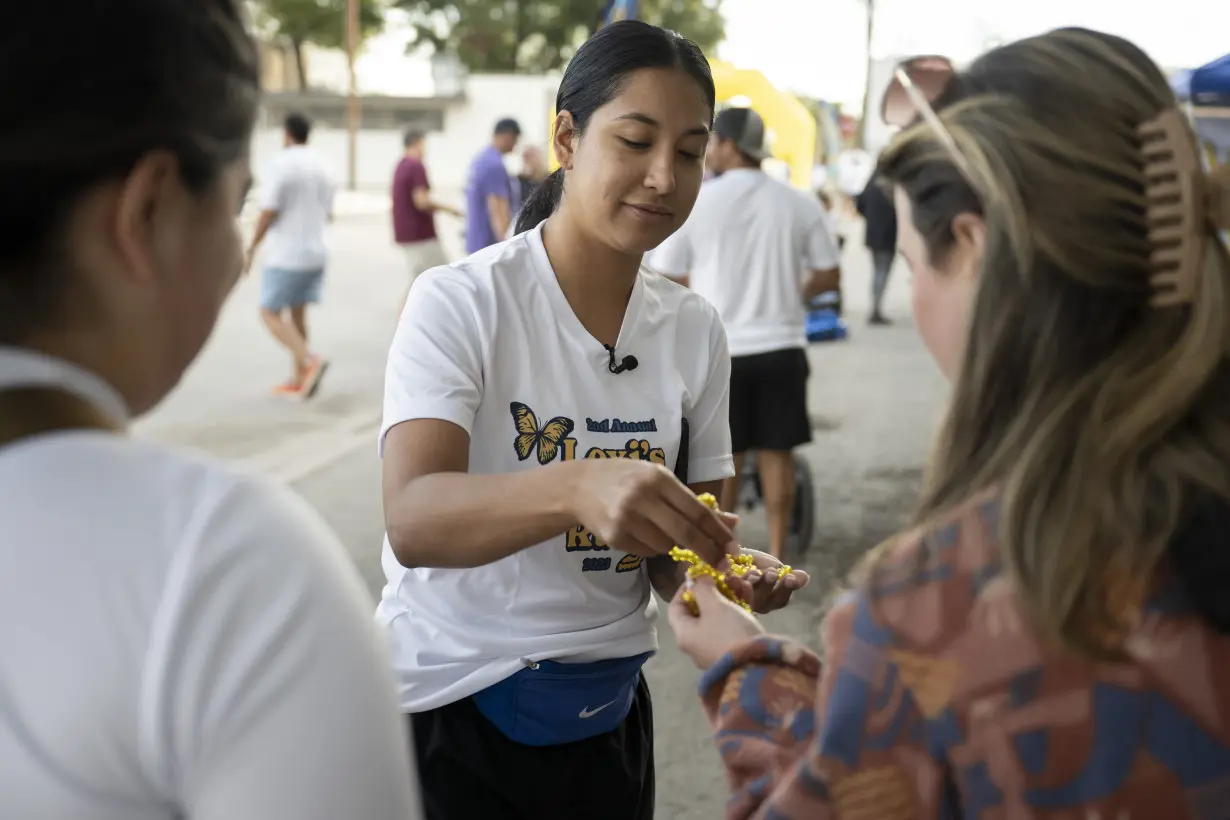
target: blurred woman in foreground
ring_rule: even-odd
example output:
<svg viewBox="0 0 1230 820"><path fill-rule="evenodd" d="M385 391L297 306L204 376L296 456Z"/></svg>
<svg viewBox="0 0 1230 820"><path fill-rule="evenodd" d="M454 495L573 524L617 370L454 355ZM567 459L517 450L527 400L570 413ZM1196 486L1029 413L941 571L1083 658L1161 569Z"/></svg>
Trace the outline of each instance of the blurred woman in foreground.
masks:
<svg viewBox="0 0 1230 820"><path fill-rule="evenodd" d="M403 724L396 716L393 687L360 582L333 534L301 500L267 483L233 474L215 462L124 435L129 420L150 411L174 388L209 336L244 261L237 217L250 183L248 155L258 104L257 52L242 23L240 0L111 0L89 3L12 5L0 38L0 580L0 818L65 820L403 820L419 816Z"/></svg>
<svg viewBox="0 0 1230 820"><path fill-rule="evenodd" d="M953 386L953 399L931 463L915 528L875 551L858 586L827 618L825 674L815 656L796 643L760 635L760 625L703 585L698 619L676 603L671 614L682 646L706 672L701 688L735 792L727 816L788 818L1047 817L1225 818L1230 777L1230 262L1216 229L1230 227L1230 179L1202 171L1194 139L1161 72L1138 48L1119 38L1070 28L998 48L956 76L934 57L903 63L889 108L902 104L923 121L897 137L878 169L894 186L900 229L899 248L914 273L914 313L923 339Z"/></svg>

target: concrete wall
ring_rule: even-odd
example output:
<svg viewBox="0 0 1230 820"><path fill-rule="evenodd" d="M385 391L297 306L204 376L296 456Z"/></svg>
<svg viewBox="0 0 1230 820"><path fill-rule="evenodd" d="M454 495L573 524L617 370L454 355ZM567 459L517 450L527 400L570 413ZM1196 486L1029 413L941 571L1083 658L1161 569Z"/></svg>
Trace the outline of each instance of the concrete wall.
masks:
<svg viewBox="0 0 1230 820"><path fill-rule="evenodd" d="M558 81L558 77L515 75L473 75L467 81L464 99L446 108L443 131L429 133L427 139L427 162L434 186L442 192L457 192L463 187L468 166L473 156L490 141L493 126L498 119L508 116L517 118L523 130L522 145L534 144L545 150ZM367 129L359 132L357 156L357 183L361 190L381 191L387 188L392 172L402 153L402 132L398 129ZM315 129L311 143L341 186L347 178L348 139L345 129L322 127ZM253 155L258 182L263 170L282 147L282 133L278 123L271 123L258 130L254 138ZM509 172L516 172L520 166L519 153L508 157Z"/></svg>

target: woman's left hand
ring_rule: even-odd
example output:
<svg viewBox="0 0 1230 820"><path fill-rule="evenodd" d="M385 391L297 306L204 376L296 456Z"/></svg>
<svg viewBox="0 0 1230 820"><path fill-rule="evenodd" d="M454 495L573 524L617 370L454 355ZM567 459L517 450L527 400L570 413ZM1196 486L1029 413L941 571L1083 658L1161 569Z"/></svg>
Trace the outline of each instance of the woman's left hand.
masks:
<svg viewBox="0 0 1230 820"><path fill-rule="evenodd" d="M752 606L754 612L764 614L783 608L789 603L794 592L808 584L810 579L808 574L802 570L792 569L791 573L783 577L778 571L783 563L767 553L744 548L741 553L753 556L754 566L742 579L727 573L727 580L739 595ZM724 561L718 568L724 571L729 571L729 563Z"/></svg>
<svg viewBox="0 0 1230 820"><path fill-rule="evenodd" d="M675 633L677 645L702 670L708 669L736 645L765 631L756 617L720 594L711 578L701 577L691 584L683 583L671 602L668 612L668 619ZM698 614L693 616L691 607L682 599L689 588L693 594Z"/></svg>

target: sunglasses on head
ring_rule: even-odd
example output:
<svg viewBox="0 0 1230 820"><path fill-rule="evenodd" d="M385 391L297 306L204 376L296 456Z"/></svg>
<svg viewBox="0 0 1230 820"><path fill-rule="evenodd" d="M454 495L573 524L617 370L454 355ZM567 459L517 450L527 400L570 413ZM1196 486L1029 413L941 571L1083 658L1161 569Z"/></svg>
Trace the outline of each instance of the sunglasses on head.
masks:
<svg viewBox="0 0 1230 820"><path fill-rule="evenodd" d="M1186 115L1174 106L1138 126L1148 205L1149 237L1156 247L1152 259L1155 270L1149 281L1155 292L1150 304L1161 308L1191 303L1196 298L1203 269L1204 240L1210 224L1223 230L1220 238L1230 247L1226 232L1230 232L1230 166L1213 172L1200 161L1198 145ZM970 164L933 106L946 92L958 73L950 59L933 54L908 58L897 65L882 101L881 117L887 126L911 127L920 117L941 141L960 172L972 183Z"/></svg>
<svg viewBox="0 0 1230 820"><path fill-rule="evenodd" d="M947 89L956 75L955 65L948 58L937 55L921 55L904 60L895 67L890 83L883 96L881 114L884 124L901 128L913 124L920 116L944 144L961 170L969 176L970 169L956 142L933 108L933 104Z"/></svg>

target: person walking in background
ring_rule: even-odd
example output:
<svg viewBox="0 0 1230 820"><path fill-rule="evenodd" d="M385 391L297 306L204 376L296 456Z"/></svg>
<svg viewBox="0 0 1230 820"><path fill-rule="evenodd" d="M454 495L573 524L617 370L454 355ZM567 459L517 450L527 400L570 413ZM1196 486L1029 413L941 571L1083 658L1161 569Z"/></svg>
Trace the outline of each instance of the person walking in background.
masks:
<svg viewBox="0 0 1230 820"><path fill-rule="evenodd" d="M514 196L515 212L505 235L505 239L511 239L517 232L518 218L522 208L532 197L547 176L546 164L541 151L536 146L527 146L522 153L522 169L514 180Z"/></svg>
<svg viewBox="0 0 1230 820"><path fill-rule="evenodd" d="M332 216L335 186L317 155L307 145L311 130L311 122L303 114L291 113L285 120L285 150L275 159L261 188L260 205L261 210L248 254L249 269L262 242L268 239L262 261L260 304L261 318L271 335L291 353L292 371L290 379L274 389L275 394L295 398L312 398L328 363L309 349L306 306L319 303L327 259L326 230Z"/></svg>
<svg viewBox="0 0 1230 820"><path fill-rule="evenodd" d="M805 305L816 296L840 288L840 261L823 209L816 198L769 177L760 167L769 154L763 118L750 108L729 108L717 116L705 159L718 176L703 185L690 220L653 252L649 266L666 276L684 282L716 308L728 333L731 362L729 421L735 459L735 475L724 483L722 509L735 510L746 453L755 451L769 526L769 553L780 559L784 554L797 486L792 450L812 440L806 387L810 372L805 347Z"/></svg>
<svg viewBox="0 0 1230 820"><path fill-rule="evenodd" d="M884 188L882 180L874 175L856 199L856 209L865 221L865 245L871 254L873 263L872 304L868 321L870 325L886 326L892 323L883 313L883 301L892 267L897 254L897 218L894 204Z"/></svg>
<svg viewBox="0 0 1230 820"><path fill-rule="evenodd" d="M547 175L546 164L540 149L535 146L527 146L522 153L522 169L517 178L518 186L518 193L517 212L527 202Z"/></svg>
<svg viewBox="0 0 1230 820"><path fill-rule="evenodd" d="M249 157L260 106L258 46L245 31L242 0L108 0L104 3L23 4L0 36L0 434L0 817L13 820L409 820L422 817L405 725L398 719L386 648L370 618L367 592L342 543L304 499L265 478L235 472L215 459L128 433L131 423L152 412L177 385L201 351L244 268L244 240L237 217L251 183Z"/></svg>
<svg viewBox="0 0 1230 820"><path fill-rule="evenodd" d="M515 149L521 133L520 127L516 120L507 118L496 123L491 143L477 155L471 164L466 185L466 216L465 243L467 255L504 240L512 222L514 206L513 185L504 163L504 157Z"/></svg>
<svg viewBox="0 0 1230 820"><path fill-rule="evenodd" d="M435 225L435 212L440 211L460 217L461 211L432 200L430 186L424 162L425 136L421 131L411 130L404 137L405 152L395 171L392 188L392 215L395 240L406 256L409 274L408 288L423 271L446 263Z"/></svg>

